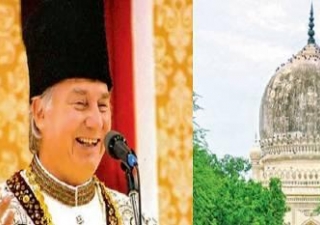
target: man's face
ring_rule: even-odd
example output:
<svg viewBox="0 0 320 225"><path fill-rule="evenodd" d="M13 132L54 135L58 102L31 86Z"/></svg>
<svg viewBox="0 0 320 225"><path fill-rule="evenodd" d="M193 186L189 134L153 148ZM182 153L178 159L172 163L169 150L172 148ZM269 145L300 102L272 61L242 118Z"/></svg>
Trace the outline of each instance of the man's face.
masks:
<svg viewBox="0 0 320 225"><path fill-rule="evenodd" d="M52 94L52 103L50 108L43 111L43 118L40 119L39 128L41 132L42 138L40 150L40 159L46 168L60 179L65 180L69 180L68 176L74 176L75 182L88 179L93 175L105 151L103 141L106 134L111 128L110 95L106 84L97 81L93 81L86 79L68 79L54 86Z"/></svg>

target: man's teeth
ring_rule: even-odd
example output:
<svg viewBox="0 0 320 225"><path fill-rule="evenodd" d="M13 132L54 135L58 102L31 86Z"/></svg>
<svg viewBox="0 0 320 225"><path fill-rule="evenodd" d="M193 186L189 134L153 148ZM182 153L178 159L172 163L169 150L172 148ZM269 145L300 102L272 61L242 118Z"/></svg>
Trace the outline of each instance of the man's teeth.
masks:
<svg viewBox="0 0 320 225"><path fill-rule="evenodd" d="M99 139L84 138L78 138L78 139L81 143L86 144L94 145L98 143Z"/></svg>

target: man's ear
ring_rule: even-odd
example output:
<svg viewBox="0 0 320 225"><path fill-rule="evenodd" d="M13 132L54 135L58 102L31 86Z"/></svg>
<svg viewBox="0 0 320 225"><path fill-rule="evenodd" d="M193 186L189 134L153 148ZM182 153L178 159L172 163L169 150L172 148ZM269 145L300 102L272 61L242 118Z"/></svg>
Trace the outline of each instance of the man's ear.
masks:
<svg viewBox="0 0 320 225"><path fill-rule="evenodd" d="M40 96L39 96L32 98L31 108L31 112L33 116L36 127L41 131L44 125L44 108Z"/></svg>

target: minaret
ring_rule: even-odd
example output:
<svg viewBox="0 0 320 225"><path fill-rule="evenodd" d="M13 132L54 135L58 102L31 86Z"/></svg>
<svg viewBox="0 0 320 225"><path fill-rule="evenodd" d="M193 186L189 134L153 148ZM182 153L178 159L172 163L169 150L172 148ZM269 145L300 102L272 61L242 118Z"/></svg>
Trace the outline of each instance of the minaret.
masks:
<svg viewBox="0 0 320 225"><path fill-rule="evenodd" d="M260 166L261 151L260 146L259 148L257 134L255 134L255 143L251 150L250 151L250 156L252 168L252 178L255 180L260 180L261 164Z"/></svg>
<svg viewBox="0 0 320 225"><path fill-rule="evenodd" d="M315 33L313 29L314 25L313 8L313 4L311 4L310 16L309 21L309 25L308 36L309 34L308 44L315 44L315 40L313 36L314 36Z"/></svg>

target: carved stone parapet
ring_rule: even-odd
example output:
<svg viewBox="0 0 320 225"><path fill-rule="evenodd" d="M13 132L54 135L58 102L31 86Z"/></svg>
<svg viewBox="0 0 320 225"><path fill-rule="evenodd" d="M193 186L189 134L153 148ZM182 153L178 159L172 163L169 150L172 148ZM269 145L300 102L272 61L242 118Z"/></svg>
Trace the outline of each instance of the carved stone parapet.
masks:
<svg viewBox="0 0 320 225"><path fill-rule="evenodd" d="M262 148L262 154L261 158L263 162L272 159L276 160L277 159L294 159L292 158L308 159L312 158L313 159L320 159L320 145L316 144L293 144L289 145L276 145L265 147Z"/></svg>
<svg viewBox="0 0 320 225"><path fill-rule="evenodd" d="M298 169L282 169L276 168L274 169L267 169L263 171L262 175L262 179L266 181L267 181L271 178L275 177L279 178L282 182L282 184L303 185L320 185L320 169L302 169L304 170Z"/></svg>
<svg viewBox="0 0 320 225"><path fill-rule="evenodd" d="M304 202L311 203L318 203L319 205L320 201L320 197L314 196L287 196L287 203L306 203Z"/></svg>
<svg viewBox="0 0 320 225"><path fill-rule="evenodd" d="M320 135L318 134L313 134L315 135L310 134L306 135L307 134L296 133L294 134L288 133L284 134L280 134L275 136L271 138L262 139L259 141L261 149L270 147L277 146L306 145L316 145L320 146Z"/></svg>

